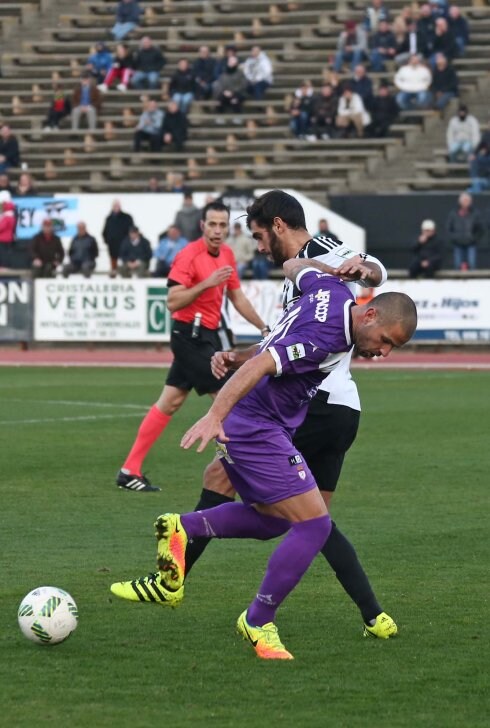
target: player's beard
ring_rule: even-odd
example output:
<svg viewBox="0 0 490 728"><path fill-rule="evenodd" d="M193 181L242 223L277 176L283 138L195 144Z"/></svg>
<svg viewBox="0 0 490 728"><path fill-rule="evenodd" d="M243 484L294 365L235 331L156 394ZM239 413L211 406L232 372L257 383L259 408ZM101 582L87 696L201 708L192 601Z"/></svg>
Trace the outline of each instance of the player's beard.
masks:
<svg viewBox="0 0 490 728"><path fill-rule="evenodd" d="M272 229L269 232L269 238L270 256L275 265L281 266L287 259L282 251L282 246L277 235L276 235Z"/></svg>

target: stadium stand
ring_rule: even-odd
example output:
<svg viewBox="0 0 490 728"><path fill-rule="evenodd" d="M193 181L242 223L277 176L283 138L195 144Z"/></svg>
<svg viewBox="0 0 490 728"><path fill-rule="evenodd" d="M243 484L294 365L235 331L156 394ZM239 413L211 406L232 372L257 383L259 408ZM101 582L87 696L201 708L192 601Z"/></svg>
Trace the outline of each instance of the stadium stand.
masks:
<svg viewBox="0 0 490 728"><path fill-rule="evenodd" d="M141 0L143 21L126 40L134 51L142 35L149 34L167 57L160 90L151 94L164 106L167 100L168 82L181 56L195 60L199 46L206 42L214 53L218 47L233 42L242 61L257 42L274 62L274 82L262 101L247 100L239 121L226 114L221 125L215 123L215 101L195 100L189 113L190 130L184 152L132 153L132 139L141 108L142 90L110 91L104 96L97 131L71 130L68 117L57 133L45 134L42 127L53 92L52 83L58 82L68 94L78 80L94 42L103 41L115 48L109 32L114 19L114 3L106 0L81 0L76 4L62 0L23 1L0 3L2 46L0 97L3 123L8 124L19 140L23 162L27 164L39 192L96 192L105 190L144 191L153 175L164 177L170 171L183 174L195 189L266 186L294 187L324 202L326 194L367 191L459 190L469 182L467 166L448 163L442 148L448 116L454 112L456 102L451 102L443 118L434 111L403 112L385 139L333 139L310 142L292 138L288 128L288 111L293 90L307 77L319 89L335 50L338 35L346 19L362 20L366 3L356 0L309 0L272 4L253 1L245 3L217 0ZM490 57L486 51L490 30L490 6L480 0L460 6L470 24L471 42L464 57L454 61L460 80L461 96L482 121L488 119L483 96L490 83ZM389 64L386 73L370 73L375 83L393 77L394 67ZM389 7L398 12L407 4L400 0L391 0ZM13 184L22 170L12 168L9 172Z"/></svg>

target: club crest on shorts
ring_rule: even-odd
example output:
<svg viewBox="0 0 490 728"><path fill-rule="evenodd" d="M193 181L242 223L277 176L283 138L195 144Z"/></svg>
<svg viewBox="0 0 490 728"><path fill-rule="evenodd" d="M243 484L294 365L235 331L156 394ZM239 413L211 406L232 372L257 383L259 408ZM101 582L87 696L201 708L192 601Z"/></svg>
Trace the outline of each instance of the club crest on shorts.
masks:
<svg viewBox="0 0 490 728"><path fill-rule="evenodd" d="M304 480L306 479L306 471L304 470L298 470L298 474L301 479Z"/></svg>

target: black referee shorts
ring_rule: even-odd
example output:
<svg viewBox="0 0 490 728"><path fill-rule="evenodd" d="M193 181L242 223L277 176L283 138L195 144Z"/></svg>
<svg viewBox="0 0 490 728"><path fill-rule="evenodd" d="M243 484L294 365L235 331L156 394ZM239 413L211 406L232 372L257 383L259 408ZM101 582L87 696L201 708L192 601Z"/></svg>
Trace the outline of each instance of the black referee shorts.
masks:
<svg viewBox="0 0 490 728"><path fill-rule="evenodd" d="M318 485L319 489L331 492L335 491L343 463L345 454L356 438L360 417L360 412L346 406L328 403L328 394L320 391L310 403L307 415L303 423L296 431L293 440L295 446L303 456L311 471Z"/></svg>
<svg viewBox="0 0 490 728"><path fill-rule="evenodd" d="M174 358L167 377L166 384L187 391L195 389L198 395L210 394L219 390L225 382L226 378L218 380L212 375L210 362L214 353L222 348L220 339L216 330L211 330L201 326L198 338L191 338L192 324L174 322L170 342L171 348Z"/></svg>

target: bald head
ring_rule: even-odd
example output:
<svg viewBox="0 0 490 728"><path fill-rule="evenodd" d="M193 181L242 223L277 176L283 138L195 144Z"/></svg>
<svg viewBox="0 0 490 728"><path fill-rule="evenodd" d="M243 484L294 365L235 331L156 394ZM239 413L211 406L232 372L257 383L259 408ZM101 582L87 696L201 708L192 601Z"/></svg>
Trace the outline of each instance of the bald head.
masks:
<svg viewBox="0 0 490 728"><path fill-rule="evenodd" d="M411 298L405 294L398 292L390 292L380 294L367 304L352 307L353 340L355 348L358 354L367 358L378 356L386 357L395 348L399 348L408 342L413 335L417 325L417 313L415 304Z"/></svg>
<svg viewBox="0 0 490 728"><path fill-rule="evenodd" d="M370 301L369 305L375 308L378 312L380 322L394 324L401 324L407 336L407 341L412 337L416 329L417 323L417 311L414 301L406 294L399 292L386 292L378 295Z"/></svg>

